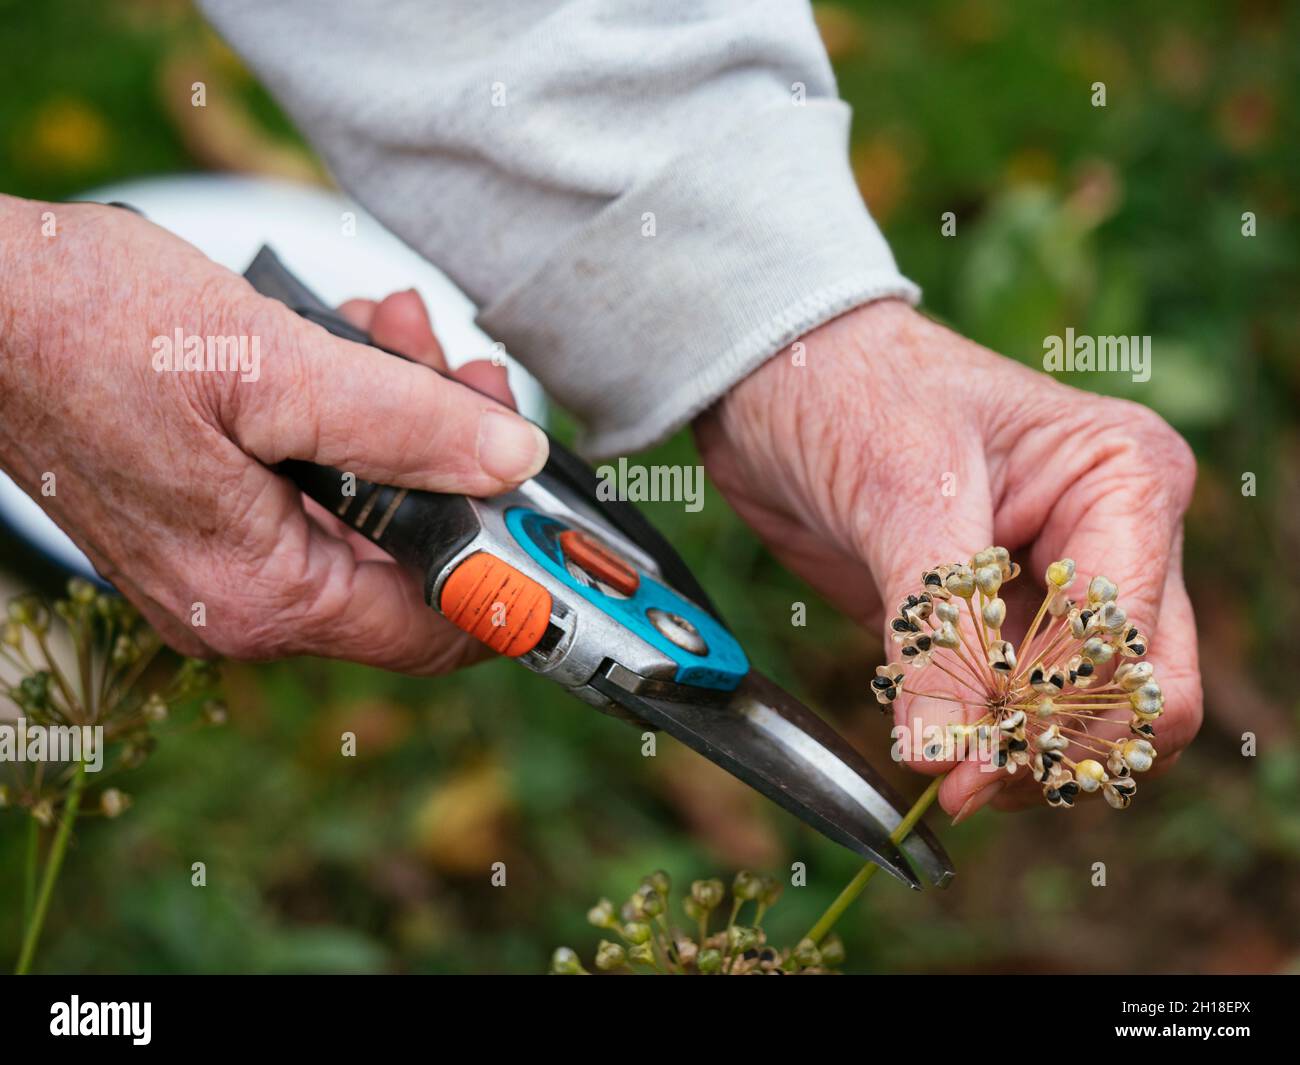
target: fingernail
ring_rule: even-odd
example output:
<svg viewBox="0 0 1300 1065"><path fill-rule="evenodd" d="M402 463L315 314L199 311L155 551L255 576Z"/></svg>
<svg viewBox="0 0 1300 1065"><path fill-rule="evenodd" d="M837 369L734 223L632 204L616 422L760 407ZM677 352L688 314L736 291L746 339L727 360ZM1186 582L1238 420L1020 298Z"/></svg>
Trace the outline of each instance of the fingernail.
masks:
<svg viewBox="0 0 1300 1065"><path fill-rule="evenodd" d="M957 825L972 815L996 797L1003 788L1006 782L1005 780L998 780L982 788L969 797L952 820L952 825Z"/></svg>
<svg viewBox="0 0 1300 1065"><path fill-rule="evenodd" d="M477 456L482 470L502 481L514 484L528 479L541 470L547 459L550 448L545 434L536 426L519 416L502 411L486 410L481 414L477 444Z"/></svg>

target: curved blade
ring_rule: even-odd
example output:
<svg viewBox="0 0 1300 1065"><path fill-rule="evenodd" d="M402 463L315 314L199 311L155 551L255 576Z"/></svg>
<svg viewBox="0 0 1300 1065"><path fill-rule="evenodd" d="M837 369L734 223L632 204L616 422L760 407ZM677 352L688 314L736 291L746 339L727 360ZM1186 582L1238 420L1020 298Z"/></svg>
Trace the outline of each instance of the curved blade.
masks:
<svg viewBox="0 0 1300 1065"><path fill-rule="evenodd" d="M657 726L764 794L831 839L875 863L915 889L921 886L907 859L931 885L945 886L955 874L950 859L932 832L919 823L900 848L889 838L909 808L863 758L824 721L759 673L751 671L728 702L719 704L683 702L628 690L639 679L621 675L616 665L605 675L597 674L590 685L651 725Z"/></svg>

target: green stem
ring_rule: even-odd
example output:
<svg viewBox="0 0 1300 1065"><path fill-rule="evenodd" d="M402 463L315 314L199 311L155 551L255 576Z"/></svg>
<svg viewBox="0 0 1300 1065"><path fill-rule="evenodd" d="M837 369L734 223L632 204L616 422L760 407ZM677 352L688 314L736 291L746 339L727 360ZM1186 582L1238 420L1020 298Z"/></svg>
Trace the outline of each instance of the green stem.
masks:
<svg viewBox="0 0 1300 1065"><path fill-rule="evenodd" d="M39 850L40 826L34 817L28 817L28 836L24 868L24 897L22 915L24 929L30 920L36 889L36 878Z"/></svg>
<svg viewBox="0 0 1300 1065"><path fill-rule="evenodd" d="M879 866L873 863L867 863L846 886L818 920L806 936L817 944L823 939L878 871ZM935 799L945 775L936 776L909 810L890 837L896 845L901 844Z"/></svg>
<svg viewBox="0 0 1300 1065"><path fill-rule="evenodd" d="M80 762L72 780L55 837L51 845L39 891L32 914L27 926L15 974L23 975L29 972L31 964L62 863L73 824L76 818L85 779L85 762Z"/></svg>

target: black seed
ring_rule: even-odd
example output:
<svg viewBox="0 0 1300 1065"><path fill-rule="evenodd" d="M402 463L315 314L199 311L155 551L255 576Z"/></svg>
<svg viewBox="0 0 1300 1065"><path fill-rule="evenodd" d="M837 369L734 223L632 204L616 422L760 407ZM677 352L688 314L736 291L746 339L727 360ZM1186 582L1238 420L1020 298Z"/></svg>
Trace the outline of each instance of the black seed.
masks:
<svg viewBox="0 0 1300 1065"><path fill-rule="evenodd" d="M1054 803L1060 800L1060 790L1051 787L1046 793L1046 797L1049 801Z"/></svg>
<svg viewBox="0 0 1300 1065"><path fill-rule="evenodd" d="M871 681L872 686L882 690L893 686L893 683L889 677L885 676L876 676Z"/></svg>
<svg viewBox="0 0 1300 1065"><path fill-rule="evenodd" d="M927 636L921 636L916 642L916 646L923 651L929 651L932 645L931 637Z"/></svg>
<svg viewBox="0 0 1300 1065"><path fill-rule="evenodd" d="M1025 740L1014 739L1014 738L1008 741L1008 749L1012 751L1021 751L1028 748L1028 742Z"/></svg>
<svg viewBox="0 0 1300 1065"><path fill-rule="evenodd" d="M1064 677L1058 673L1052 676L1048 681L1059 690L1063 689L1065 681Z"/></svg>
<svg viewBox="0 0 1300 1065"><path fill-rule="evenodd" d="M1094 671L1094 664L1089 660L1084 659L1080 664L1077 671L1080 676L1087 677L1092 675Z"/></svg>
<svg viewBox="0 0 1300 1065"><path fill-rule="evenodd" d="M911 624L906 618L900 617L896 617L891 622L891 627L894 632L906 632L910 630Z"/></svg>
<svg viewBox="0 0 1300 1065"><path fill-rule="evenodd" d="M901 651L901 655L904 657L913 657L919 653L918 647L914 646L904 646Z"/></svg>
<svg viewBox="0 0 1300 1065"><path fill-rule="evenodd" d="M1044 678L1044 674L1041 667L1037 667L1032 671L1030 679L1031 684L1038 684L1042 682Z"/></svg>
<svg viewBox="0 0 1300 1065"><path fill-rule="evenodd" d="M1078 793L1079 788L1076 782L1067 782L1061 786L1060 790L1063 796L1072 797Z"/></svg>

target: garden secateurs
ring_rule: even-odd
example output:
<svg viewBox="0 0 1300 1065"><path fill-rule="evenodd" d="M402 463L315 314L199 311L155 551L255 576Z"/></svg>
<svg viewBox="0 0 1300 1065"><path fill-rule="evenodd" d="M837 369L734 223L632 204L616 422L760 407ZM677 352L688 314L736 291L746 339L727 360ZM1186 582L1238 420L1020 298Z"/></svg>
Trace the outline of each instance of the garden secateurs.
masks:
<svg viewBox="0 0 1300 1065"><path fill-rule="evenodd" d="M600 710L668 733L834 840L916 888L923 880L942 887L954 876L950 858L930 831L921 824L898 846L890 838L908 807L849 744L815 714L756 670L685 563L639 511L629 503L597 497L597 473L553 438L544 470L512 491L487 499L403 489L361 481L338 470L291 459L276 467L309 496L422 576L426 601L458 627ZM268 247L262 249L244 275L255 288L342 339L372 345L368 335L336 314L291 274Z"/></svg>

